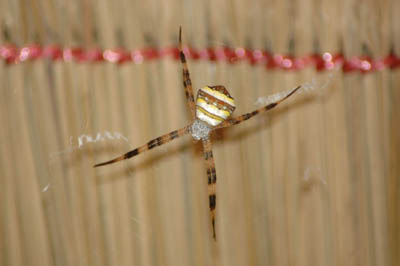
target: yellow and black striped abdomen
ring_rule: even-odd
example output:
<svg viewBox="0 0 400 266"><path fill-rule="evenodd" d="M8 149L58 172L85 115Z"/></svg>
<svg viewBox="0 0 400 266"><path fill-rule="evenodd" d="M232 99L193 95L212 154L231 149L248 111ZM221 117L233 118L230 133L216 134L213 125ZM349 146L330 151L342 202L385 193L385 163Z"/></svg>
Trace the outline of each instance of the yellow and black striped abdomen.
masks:
<svg viewBox="0 0 400 266"><path fill-rule="evenodd" d="M234 99L230 95L224 86L203 87L198 91L196 103L196 117L200 120L206 123L211 126L216 126L228 118L232 114L235 109Z"/></svg>

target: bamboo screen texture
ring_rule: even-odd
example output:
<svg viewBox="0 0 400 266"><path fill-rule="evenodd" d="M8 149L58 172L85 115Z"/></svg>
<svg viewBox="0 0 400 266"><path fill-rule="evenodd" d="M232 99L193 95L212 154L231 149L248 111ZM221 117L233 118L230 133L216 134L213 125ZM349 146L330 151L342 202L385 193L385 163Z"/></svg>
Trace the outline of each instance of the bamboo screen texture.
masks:
<svg viewBox="0 0 400 266"><path fill-rule="evenodd" d="M397 67L369 72L317 71L312 67L296 70L269 69L243 61L232 64L223 61L187 60L195 89L208 85L224 84L237 101L236 115L256 109L271 95L302 85L302 90L270 113L258 116L244 123L213 135L213 146L217 172L217 243L211 239L206 175L201 146L186 136L127 161L94 170L93 165L126 152L162 134L190 123L183 89L180 63L168 56L138 63L84 62L73 60L39 58L17 63L0 61L0 265L57 265L62 266L105 265L182 265L367 266L400 265L400 165L400 73ZM224 46L266 50L274 54L289 54L296 57L327 52L342 53L345 57L366 56L376 59L392 54L400 55L400 2L395 0L369 0L239 1L156 1L0 0L0 46L12 44L22 48L35 43L43 48L54 43L64 48L107 49L120 47L129 50L145 47L163 48L177 45L178 29L182 24L184 44L199 48Z"/></svg>

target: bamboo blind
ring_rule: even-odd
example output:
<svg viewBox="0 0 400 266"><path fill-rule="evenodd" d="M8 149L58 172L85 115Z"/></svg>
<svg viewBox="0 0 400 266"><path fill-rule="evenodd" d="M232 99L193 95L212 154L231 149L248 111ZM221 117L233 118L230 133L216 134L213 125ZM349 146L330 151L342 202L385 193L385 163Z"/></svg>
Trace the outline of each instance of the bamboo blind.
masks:
<svg viewBox="0 0 400 266"><path fill-rule="evenodd" d="M188 60L192 81L196 89L206 85L224 84L236 100L236 115L261 107L257 99L302 85L306 88L271 112L213 135L213 145L217 171L217 243L212 241L208 212L207 183L201 147L187 136L127 161L97 169L93 165L121 154L153 138L190 123L182 85L181 66L176 60L166 58L137 64L87 63L41 60L16 64L0 63L0 265L229 265L361 265L400 265L400 165L400 71L387 69L367 74L339 71L318 72L309 67L301 71L268 70L243 62L232 64ZM12 43L17 45L57 43L65 47L102 48L124 47L128 49L176 45L179 25L183 25L184 43L197 47L226 45L268 50L277 53L300 55L329 51L351 56L368 55L378 59L390 53L400 54L400 2L395 0L374 1L370 0L238 1L112 1L0 0L1 44Z"/></svg>

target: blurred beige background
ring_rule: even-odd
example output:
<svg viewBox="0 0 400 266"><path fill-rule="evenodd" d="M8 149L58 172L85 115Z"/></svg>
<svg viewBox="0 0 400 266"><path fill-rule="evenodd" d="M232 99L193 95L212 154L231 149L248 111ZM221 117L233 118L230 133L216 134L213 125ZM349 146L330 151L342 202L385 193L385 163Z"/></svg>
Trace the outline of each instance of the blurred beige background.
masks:
<svg viewBox="0 0 400 266"><path fill-rule="evenodd" d="M311 68L295 72L265 69L244 63L233 64L188 60L194 88L223 83L237 101L236 115L261 107L257 99L302 85L307 88L274 110L214 136L214 156L217 168L217 243L211 239L208 209L207 183L200 146L187 136L125 162L96 169L92 165L123 153L153 138L189 123L189 114L185 103L180 63L171 59L166 58L140 64L83 63L41 60L13 65L0 64L0 265L83 265L220 265L379 266L400 264L400 179L400 71L388 69L364 75L357 72L345 74L341 71L317 72ZM299 56L315 53L342 52L346 57L368 55L379 59L392 51L400 55L400 1L317 0L291 1L127 1L0 0L0 44L14 43L19 46L35 43L42 45L57 43L65 47L102 48L123 47L130 50L148 46L161 47L176 45L179 25L183 25L184 43L199 48L214 46L246 47Z"/></svg>

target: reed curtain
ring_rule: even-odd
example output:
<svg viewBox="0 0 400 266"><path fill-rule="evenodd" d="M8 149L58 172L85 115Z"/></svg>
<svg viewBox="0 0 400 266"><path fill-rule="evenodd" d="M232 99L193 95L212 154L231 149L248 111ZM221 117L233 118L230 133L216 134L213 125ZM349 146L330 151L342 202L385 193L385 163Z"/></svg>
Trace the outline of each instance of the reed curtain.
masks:
<svg viewBox="0 0 400 266"><path fill-rule="evenodd" d="M0 265L263 265L358 265L367 266L400 264L400 179L400 71L390 67L366 73L335 68L329 71L317 71L313 66L294 71L249 64L246 59L232 64L223 60L187 60L195 89L208 85L224 84L236 101L236 115L261 107L271 95L302 85L302 90L270 113L261 115L235 127L217 132L212 138L217 172L217 242L213 241L210 230L206 175L201 146L186 136L127 161L94 170L93 165L126 152L160 135L190 123L183 88L180 62L169 56L141 62L112 63L107 61L85 62L62 56L56 60L42 57L21 62L7 62L3 55L0 67ZM0 0L0 46L12 44L20 48L35 44L42 48L55 43L62 48L101 49L123 48L130 51L145 47L155 48L176 47L179 25L183 26L183 44L200 49L225 46L265 50L273 54L291 55L295 58L314 54L341 53L346 58L365 56L377 59L400 54L400 2L395 0L373 1L342 0L266 1L119 1Z"/></svg>

